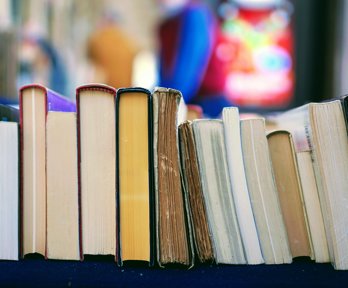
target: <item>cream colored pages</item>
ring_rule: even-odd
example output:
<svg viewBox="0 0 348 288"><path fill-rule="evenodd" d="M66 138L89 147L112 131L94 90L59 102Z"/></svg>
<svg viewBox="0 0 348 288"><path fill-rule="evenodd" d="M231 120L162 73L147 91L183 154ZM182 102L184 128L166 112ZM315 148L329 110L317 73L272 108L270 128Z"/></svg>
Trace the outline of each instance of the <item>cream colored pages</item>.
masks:
<svg viewBox="0 0 348 288"><path fill-rule="evenodd" d="M232 108L224 108L222 117L223 119L224 134L229 175L235 205L236 213L245 250L245 254L247 259L248 264L260 264L264 262L261 251L258 234L256 228L247 185L244 164L241 144L239 115L238 108L230 107Z"/></svg>
<svg viewBox="0 0 348 288"><path fill-rule="evenodd" d="M77 146L76 113L70 112L49 112L47 116L47 124L46 128L47 138L47 233L47 257L53 259L80 260L79 249L78 189L77 162Z"/></svg>
<svg viewBox="0 0 348 288"><path fill-rule="evenodd" d="M200 171L202 188L205 204L207 210L208 222L212 236L215 259L217 263L234 264L245 264L246 262L234 204L234 200L232 195L226 157L226 151L224 138L222 121L218 120L194 120L192 124L197 151L197 155Z"/></svg>
<svg viewBox="0 0 348 288"><path fill-rule="evenodd" d="M23 254L36 253L45 254L46 232L46 174L45 167L46 163L45 144L45 99L44 90L33 88L29 88L23 91L22 99L23 111L23 167L23 223Z"/></svg>
<svg viewBox="0 0 348 288"><path fill-rule="evenodd" d="M82 224L83 254L104 255L115 255L116 251L116 188L115 183L116 173L115 122L115 102L114 95L105 91L87 90L80 91L80 120L81 186Z"/></svg>
<svg viewBox="0 0 348 288"><path fill-rule="evenodd" d="M0 122L0 203L0 260L18 260L19 237L18 232L19 201L18 192L19 177L18 156L18 124L9 122Z"/></svg>
<svg viewBox="0 0 348 288"><path fill-rule="evenodd" d="M246 175L250 197L261 246L263 257L266 264L274 264L291 263L292 259L288 239L278 197L276 185L274 180L271 161L265 131L264 119L261 118L257 119L241 120L241 131L244 162Z"/></svg>
<svg viewBox="0 0 348 288"><path fill-rule="evenodd" d="M319 198L312 162L310 151L297 152L297 159L298 163L299 173L301 179L304 201L308 218L308 222L311 234L312 244L313 245L315 261L321 263L329 262L330 260L327 242L325 232L323 216L321 210Z"/></svg>
<svg viewBox="0 0 348 288"><path fill-rule="evenodd" d="M348 269L348 234L347 230L348 224L348 179L346 175L348 170L348 141L345 121L340 101L334 101L326 103L309 104L309 109L310 121L313 143L314 171L315 171L322 210L331 259L331 261L336 269L343 270Z"/></svg>

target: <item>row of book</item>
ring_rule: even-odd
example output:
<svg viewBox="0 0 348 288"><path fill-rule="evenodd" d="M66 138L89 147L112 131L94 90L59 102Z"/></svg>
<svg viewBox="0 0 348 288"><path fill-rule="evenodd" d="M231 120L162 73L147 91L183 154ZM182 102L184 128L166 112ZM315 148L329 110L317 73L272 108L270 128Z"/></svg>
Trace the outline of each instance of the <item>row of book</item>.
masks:
<svg viewBox="0 0 348 288"><path fill-rule="evenodd" d="M3 105L0 109L0 259L17 259L31 253L38 253L50 259L82 260L85 255L113 255L120 266L125 261L143 261L161 266L176 264L192 267L195 261L231 264L274 264L291 263L293 258L303 256L309 257L317 262L331 262L336 269L348 270L348 180L348 141L345 114L347 102L345 97L325 103L313 103L279 114L248 118L240 117L238 109L233 107L224 108L221 119L199 119L185 122L185 108L180 91L167 88L157 88L152 92L142 88L125 88L116 90L104 85L94 84L78 87L76 95L76 104L40 85L30 85L20 89L20 111Z"/></svg>

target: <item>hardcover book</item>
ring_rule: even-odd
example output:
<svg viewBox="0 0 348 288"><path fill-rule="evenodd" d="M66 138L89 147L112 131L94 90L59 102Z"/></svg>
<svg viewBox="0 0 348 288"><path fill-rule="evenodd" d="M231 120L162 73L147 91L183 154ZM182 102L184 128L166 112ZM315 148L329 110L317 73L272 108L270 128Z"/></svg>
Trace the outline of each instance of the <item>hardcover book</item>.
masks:
<svg viewBox="0 0 348 288"><path fill-rule="evenodd" d="M117 145L117 175L116 179L117 187L117 200L118 230L119 264L122 265L124 261L134 260L145 261L152 265L154 261L154 239L154 198L153 175L153 160L152 107L151 94L148 90L141 88L124 88L117 91L116 105L117 121L116 137Z"/></svg>
<svg viewBox="0 0 348 288"><path fill-rule="evenodd" d="M116 90L108 86L99 84L92 84L78 87L76 92L77 114L78 148L78 160L79 190L81 202L81 206L80 210L82 247L82 254L97 255L111 255L116 256L117 247L116 236L116 153L116 114L115 110L116 100Z"/></svg>
<svg viewBox="0 0 348 288"><path fill-rule="evenodd" d="M75 103L47 88L39 85L33 84L21 88L19 102L20 106L20 110L21 168L21 187L20 185L22 210L21 211L22 254L23 256L29 253L38 253L42 255L46 255L46 220L47 216L46 197L46 127L47 113L50 111L60 111L75 112L76 108Z"/></svg>

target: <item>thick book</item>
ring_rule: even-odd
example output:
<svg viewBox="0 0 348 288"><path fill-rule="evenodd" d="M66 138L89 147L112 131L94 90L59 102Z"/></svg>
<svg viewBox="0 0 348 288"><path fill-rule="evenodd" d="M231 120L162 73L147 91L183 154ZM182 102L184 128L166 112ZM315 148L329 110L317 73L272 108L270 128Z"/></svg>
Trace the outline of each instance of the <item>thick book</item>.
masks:
<svg viewBox="0 0 348 288"><path fill-rule="evenodd" d="M150 91L142 88L125 88L117 90L116 107L116 117L117 167L116 171L117 195L118 245L119 249L118 254L118 262L121 266L124 261L146 261L152 266L154 262L155 243L154 232L154 198L153 175L153 154L152 113L152 99Z"/></svg>
<svg viewBox="0 0 348 288"><path fill-rule="evenodd" d="M279 200L277 189L274 178L271 160L266 136L265 123L264 118L255 118L251 119L241 120L241 135L243 155L246 176L250 198L261 247L263 258L266 264L276 264L291 263L292 259L287 234Z"/></svg>
<svg viewBox="0 0 348 288"><path fill-rule="evenodd" d="M212 262L214 259L214 253L212 243L211 235L208 222L208 217L204 201L197 156L192 126L192 122L186 121L179 125L180 150L183 184L183 190L188 200L188 206L189 210L187 214L192 225L193 237L195 249L195 253L200 261L201 262Z"/></svg>
<svg viewBox="0 0 348 288"><path fill-rule="evenodd" d="M168 264L181 264L192 267L194 258L191 237L191 225L187 218L187 203L182 190L180 161L179 156L178 129L177 131L179 105L183 95L178 91L173 89L157 87L153 93L153 125L154 139L153 143L154 153L155 196L156 204L156 233L157 255L158 264L162 267Z"/></svg>
<svg viewBox="0 0 348 288"><path fill-rule="evenodd" d="M216 263L231 264L246 264L246 258L244 254L244 249L238 222L229 175L224 135L223 124L221 120L194 120L192 123L200 173L200 178L204 199L205 206L207 211L207 216L213 242L214 256Z"/></svg>
<svg viewBox="0 0 348 288"><path fill-rule="evenodd" d="M46 133L46 162L47 184L47 226L46 255L48 259L71 260L80 260L79 213L78 181L77 164L77 139L76 116L76 112L48 112L47 116Z"/></svg>
<svg viewBox="0 0 348 288"><path fill-rule="evenodd" d="M29 253L38 253L42 255L46 255L46 220L47 216L46 197L46 125L47 113L50 111L59 111L76 112L76 107L75 103L44 86L33 84L21 88L19 101L20 107L20 120L21 180L20 184L21 198L21 224L22 254L23 256Z"/></svg>
<svg viewBox="0 0 348 288"><path fill-rule="evenodd" d="M261 251L260 244L250 200L246 177L242 151L239 114L238 108L235 107L223 108L222 115L227 162L234 202L241 235L243 242L246 259L248 264L260 264L264 262Z"/></svg>
<svg viewBox="0 0 348 288"><path fill-rule="evenodd" d="M18 127L19 117L19 110L5 105L0 105L0 200L0 260L18 260L19 254L19 172L19 131Z"/></svg>
<svg viewBox="0 0 348 288"><path fill-rule="evenodd" d="M277 186L280 203L287 231L292 257L307 256L312 258L312 252L311 243L307 218L303 201L302 187L301 185L292 135L287 131L278 130L267 135L275 181Z"/></svg>
<svg viewBox="0 0 348 288"><path fill-rule="evenodd" d="M116 225L116 110L115 106L116 102L116 90L109 86L98 84L79 86L76 91L77 115L78 147L78 167L79 183L81 223L82 255L110 255L117 256Z"/></svg>
<svg viewBox="0 0 348 288"><path fill-rule="evenodd" d="M345 174L348 169L348 148L347 127L342 103L342 99L323 103L311 103L275 116L269 119L279 127L289 130L293 135L295 144L296 152L302 152L306 151L310 152L318 193L327 242L330 260L336 269L343 270L348 269L348 235L345 230L348 225L348 199L346 191L348 190L348 179ZM325 245L325 242L320 240L317 242ZM320 221L320 214L317 219Z"/></svg>

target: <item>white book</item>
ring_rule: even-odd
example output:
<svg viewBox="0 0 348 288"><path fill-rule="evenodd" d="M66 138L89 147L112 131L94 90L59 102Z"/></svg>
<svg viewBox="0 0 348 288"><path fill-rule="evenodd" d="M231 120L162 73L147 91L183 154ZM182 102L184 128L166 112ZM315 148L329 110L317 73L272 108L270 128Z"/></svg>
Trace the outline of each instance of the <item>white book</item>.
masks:
<svg viewBox="0 0 348 288"><path fill-rule="evenodd" d="M18 260L19 233L18 232L19 198L18 200L19 191L18 170L19 172L18 145L18 124L14 122L1 122L0 123L0 260Z"/></svg>
<svg viewBox="0 0 348 288"><path fill-rule="evenodd" d="M211 232L215 259L216 263L233 264L245 264L246 262L243 250L243 245L239 229L228 172L228 168L226 158L226 151L224 138L223 125L221 120L194 120L192 123L201 178L201 182L204 200L207 212L209 228Z"/></svg>
<svg viewBox="0 0 348 288"><path fill-rule="evenodd" d="M265 122L263 118L241 120L241 133L244 163L249 192L260 242L260 244L265 264L273 264L292 263L292 258L286 228L284 221L274 177L268 144L266 136L265 126Z"/></svg>
<svg viewBox="0 0 348 288"><path fill-rule="evenodd" d="M242 239L248 264L260 264L264 262L261 250L253 213L250 200L246 178L242 150L241 143L239 113L238 108L231 107L233 108L224 108L222 116L223 121L228 168L237 217L239 224Z"/></svg>
<svg viewBox="0 0 348 288"><path fill-rule="evenodd" d="M327 241L326 237L325 232L324 222L322 212L320 206L320 202L315 177L312 161L311 155L309 151L303 151L297 153L297 158L299 173L301 181L304 201L305 209L307 213L308 224L311 235L312 244L314 256L316 262L321 263L329 262L330 260Z"/></svg>

